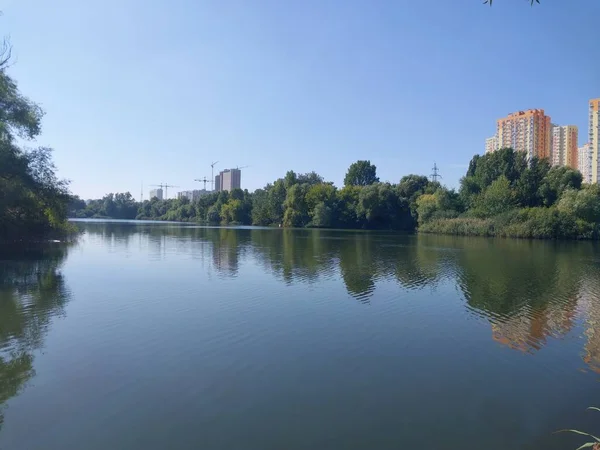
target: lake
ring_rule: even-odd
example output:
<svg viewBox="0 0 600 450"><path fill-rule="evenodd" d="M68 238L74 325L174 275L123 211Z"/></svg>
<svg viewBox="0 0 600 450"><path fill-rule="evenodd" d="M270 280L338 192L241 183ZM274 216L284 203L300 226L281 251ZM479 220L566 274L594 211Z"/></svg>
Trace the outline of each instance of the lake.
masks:
<svg viewBox="0 0 600 450"><path fill-rule="evenodd" d="M551 433L564 427L595 431L600 428L600 413L585 411L587 406L600 406L600 246L592 243L527 241L368 232L242 228L210 228L170 223L80 222L85 232L76 244L0 256L0 450L128 449L327 450L436 448L441 449L572 449L585 441L576 436Z"/></svg>

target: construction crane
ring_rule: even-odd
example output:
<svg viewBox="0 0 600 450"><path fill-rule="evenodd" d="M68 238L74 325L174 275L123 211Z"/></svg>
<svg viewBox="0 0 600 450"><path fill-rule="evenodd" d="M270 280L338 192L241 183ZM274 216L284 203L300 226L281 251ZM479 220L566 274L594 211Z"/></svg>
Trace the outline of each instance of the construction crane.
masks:
<svg viewBox="0 0 600 450"><path fill-rule="evenodd" d="M246 165L246 166L239 167L239 166L234 169L239 170L250 167L251 166Z"/></svg>
<svg viewBox="0 0 600 450"><path fill-rule="evenodd" d="M216 162L211 163L211 183L212 189L214 192L214 167L218 162L219 161L214 161Z"/></svg>
<svg viewBox="0 0 600 450"><path fill-rule="evenodd" d="M165 199L168 199L167 189L170 187L178 187L180 186L173 185L169 185L165 183L161 184L150 185L154 187L160 187L162 190L164 187L165 193Z"/></svg>
<svg viewBox="0 0 600 450"><path fill-rule="evenodd" d="M204 183L204 189L206 192L206 183L210 181L205 177L202 179L196 179L193 181L202 182ZM214 180L213 181L214 183Z"/></svg>

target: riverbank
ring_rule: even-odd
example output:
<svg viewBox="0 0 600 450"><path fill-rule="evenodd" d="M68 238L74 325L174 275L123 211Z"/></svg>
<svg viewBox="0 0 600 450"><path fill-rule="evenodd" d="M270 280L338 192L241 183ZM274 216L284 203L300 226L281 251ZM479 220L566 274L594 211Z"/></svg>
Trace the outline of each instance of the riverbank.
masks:
<svg viewBox="0 0 600 450"><path fill-rule="evenodd" d="M535 239L593 240L600 240L600 225L596 222L590 222L564 212L556 208L525 208L511 211L491 218L460 217L445 219L435 219L421 225L418 230L420 233L465 236L496 237Z"/></svg>

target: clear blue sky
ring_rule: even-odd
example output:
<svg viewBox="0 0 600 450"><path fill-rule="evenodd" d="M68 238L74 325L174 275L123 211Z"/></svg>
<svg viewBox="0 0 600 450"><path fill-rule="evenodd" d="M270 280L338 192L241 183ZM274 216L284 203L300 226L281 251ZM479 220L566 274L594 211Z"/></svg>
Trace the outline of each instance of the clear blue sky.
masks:
<svg viewBox="0 0 600 450"><path fill-rule="evenodd" d="M494 133L496 119L519 109L544 108L557 124L574 124L580 127L580 144L587 138L587 100L600 96L600 69L598 31L600 0L544 0L533 8L524 0L495 0L492 9L478 0L213 0L0 0L2 32L11 36L17 63L10 69L25 94L40 104L47 113L38 144L53 147L60 175L71 180L73 192L85 198L97 198L108 192L130 191L139 199L140 185L165 182L181 186L180 190L202 187L192 179L210 176L210 160L219 160L218 169L248 165L242 172L242 187L253 190L284 175L289 168L301 173L314 170L340 186L348 165L358 159L371 159L383 181L397 182L406 173L430 174L435 160L448 186L456 186L473 154L483 152L485 138Z"/></svg>

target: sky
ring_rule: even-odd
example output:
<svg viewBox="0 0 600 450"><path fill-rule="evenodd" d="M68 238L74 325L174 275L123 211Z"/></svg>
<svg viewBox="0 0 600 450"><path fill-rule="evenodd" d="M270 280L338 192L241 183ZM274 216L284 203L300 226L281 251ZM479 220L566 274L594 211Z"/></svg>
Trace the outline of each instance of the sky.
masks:
<svg viewBox="0 0 600 450"><path fill-rule="evenodd" d="M211 177L211 162L219 161L214 170L242 166L242 187L252 191L283 176L290 169L301 173L315 171L340 187L349 164L363 158L375 163L380 180L397 183L406 173L429 175L435 161L446 185L456 188L473 154L484 152L485 139L494 134L496 120L513 111L542 107L556 124L579 126L581 144L586 143L588 100L600 97L600 64L597 32L600 0L543 0L532 8L527 0L495 0L492 8L477 0L59 0L0 0L0 34L10 35L15 59L9 71L23 93L45 109L42 134L28 146L52 146L59 176L71 180L71 191L85 199L102 197L105 193L130 191L139 200L142 182L146 199L151 184L169 183L180 187L168 189L170 198L177 191L204 187L193 179Z"/></svg>

